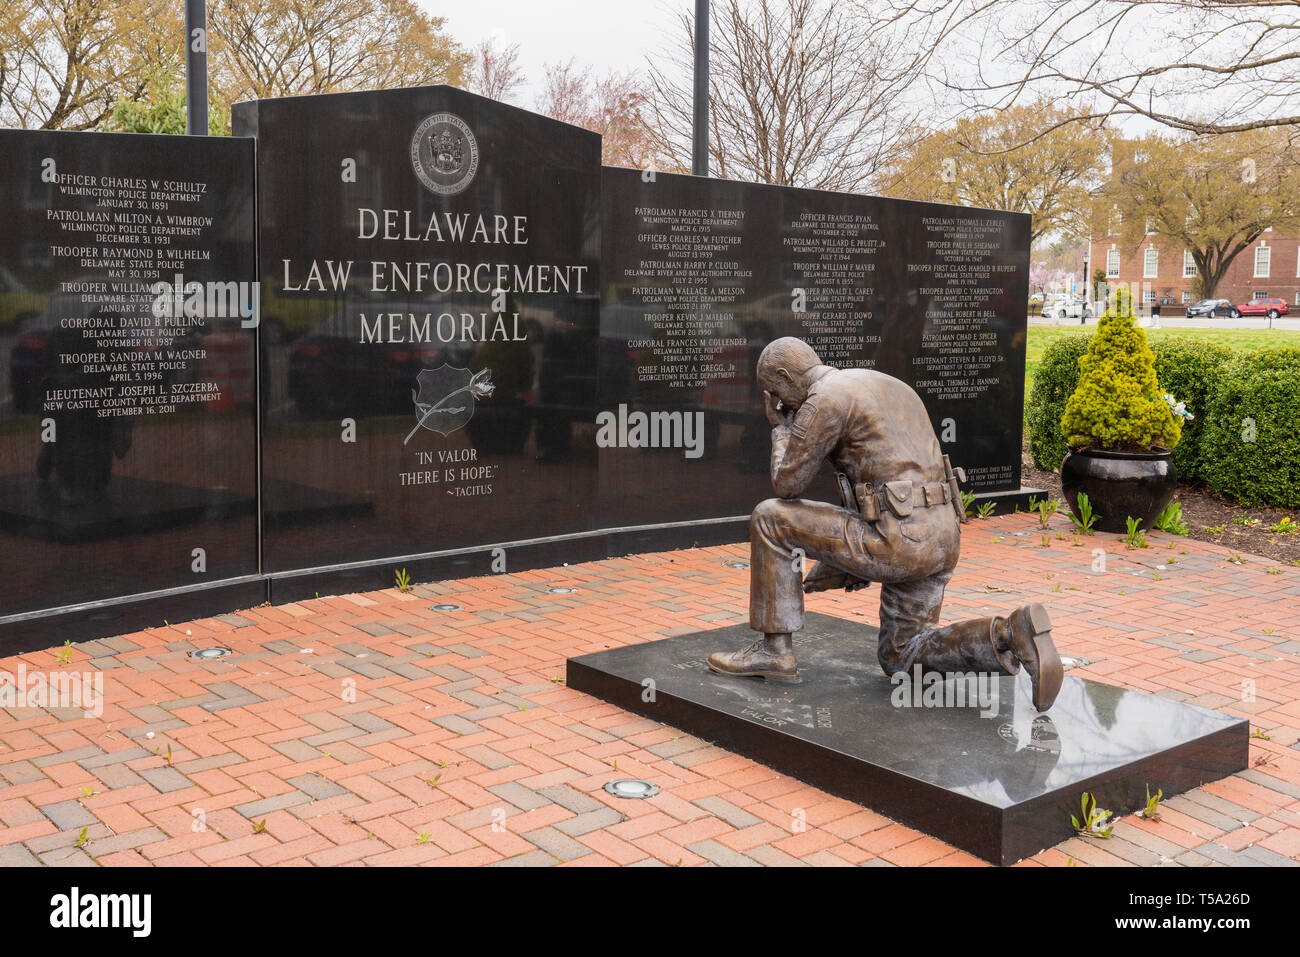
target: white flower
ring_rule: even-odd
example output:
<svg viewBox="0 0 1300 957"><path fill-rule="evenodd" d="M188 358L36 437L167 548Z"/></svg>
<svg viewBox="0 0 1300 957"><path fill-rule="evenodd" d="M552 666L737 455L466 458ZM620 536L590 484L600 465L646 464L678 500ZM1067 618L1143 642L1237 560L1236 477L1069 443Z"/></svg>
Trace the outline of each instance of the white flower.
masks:
<svg viewBox="0 0 1300 957"><path fill-rule="evenodd" d="M1181 418L1188 419L1193 419L1194 417L1191 413L1187 412L1185 403L1176 400L1174 396L1170 394L1165 394L1161 397L1169 406L1172 414Z"/></svg>

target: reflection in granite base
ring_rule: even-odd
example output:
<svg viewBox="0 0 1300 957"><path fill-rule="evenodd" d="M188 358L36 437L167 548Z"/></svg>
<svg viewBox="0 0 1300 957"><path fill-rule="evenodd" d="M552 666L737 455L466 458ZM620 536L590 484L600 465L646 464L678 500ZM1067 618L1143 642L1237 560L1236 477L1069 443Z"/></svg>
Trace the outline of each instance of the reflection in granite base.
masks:
<svg viewBox="0 0 1300 957"><path fill-rule="evenodd" d="M996 702L982 713L979 706L956 707L896 706L890 701L903 689L880 672L875 655L876 628L811 612L795 641L802 677L795 683L715 675L704 666L709 652L742 648L757 637L743 624L568 659L567 685L714 742L827 791L858 802L991 862L1008 865L1070 837L1083 791L1096 795L1098 806L1122 815L1144 806L1147 787L1168 797L1246 768L1249 721L1155 696L1067 676L1055 706L1041 717L1032 709L1026 677L997 677ZM939 684L950 703L957 697L955 680Z"/></svg>
<svg viewBox="0 0 1300 957"><path fill-rule="evenodd" d="M747 537L748 515L711 521L699 521L662 526L637 526L429 552L420 554L267 574L272 604L283 604L328 595L377 590L392 586L396 569L404 568L415 582L431 582L500 574L504 571L497 557L502 548L508 549L508 569L511 573L599 561L615 556L690 547L705 547L742 541Z"/></svg>

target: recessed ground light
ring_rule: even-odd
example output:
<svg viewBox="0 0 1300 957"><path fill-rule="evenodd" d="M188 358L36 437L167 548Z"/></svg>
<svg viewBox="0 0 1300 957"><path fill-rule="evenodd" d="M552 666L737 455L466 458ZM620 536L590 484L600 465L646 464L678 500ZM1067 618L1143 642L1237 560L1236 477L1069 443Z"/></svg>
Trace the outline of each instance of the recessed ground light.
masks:
<svg viewBox="0 0 1300 957"><path fill-rule="evenodd" d="M1088 665L1092 662L1086 659L1078 657L1061 655L1060 658L1063 670L1069 670L1078 667L1083 667Z"/></svg>
<svg viewBox="0 0 1300 957"><path fill-rule="evenodd" d="M736 560L723 561L724 566L736 569L749 569L750 567L749 563L747 562Z"/></svg>
<svg viewBox="0 0 1300 957"><path fill-rule="evenodd" d="M560 595L577 593L575 588L563 586L553 586L547 588L545 592L552 594L560 594Z"/></svg>
<svg viewBox="0 0 1300 957"><path fill-rule="evenodd" d="M651 797L659 793L659 787L651 782L634 779L621 779L607 783L604 788L606 792L614 796L627 799L642 799Z"/></svg>
<svg viewBox="0 0 1300 957"><path fill-rule="evenodd" d="M430 610L442 612L453 612L463 610L462 606L452 603L440 603L429 606Z"/></svg>
<svg viewBox="0 0 1300 957"><path fill-rule="evenodd" d="M231 649L224 647L210 647L189 652L189 657L199 659L213 659L222 658L228 656L232 653Z"/></svg>

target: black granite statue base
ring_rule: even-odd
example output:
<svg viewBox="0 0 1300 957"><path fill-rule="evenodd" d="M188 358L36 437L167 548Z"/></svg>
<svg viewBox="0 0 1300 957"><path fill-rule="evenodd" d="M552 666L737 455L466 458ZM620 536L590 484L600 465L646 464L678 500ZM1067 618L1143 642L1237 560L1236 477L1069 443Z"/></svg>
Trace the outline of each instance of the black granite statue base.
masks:
<svg viewBox="0 0 1300 957"><path fill-rule="evenodd" d="M756 637L744 624L568 659L567 685L722 745L827 791L858 802L993 863L1011 864L1070 837L1083 792L1094 794L1098 806L1119 815L1142 808L1148 790L1170 796L1246 768L1249 721L1156 696L1067 676L1055 705L1042 717L1032 709L1026 675L893 683L876 664L876 628L860 623L809 613L804 630L795 636L801 677L795 683L728 677L709 672L704 661L712 651L740 649Z"/></svg>

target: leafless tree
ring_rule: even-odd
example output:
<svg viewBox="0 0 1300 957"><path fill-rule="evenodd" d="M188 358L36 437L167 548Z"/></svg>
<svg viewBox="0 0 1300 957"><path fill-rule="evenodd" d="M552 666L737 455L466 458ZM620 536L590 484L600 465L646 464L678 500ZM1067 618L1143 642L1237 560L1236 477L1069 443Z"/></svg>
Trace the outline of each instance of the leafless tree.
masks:
<svg viewBox="0 0 1300 957"><path fill-rule="evenodd" d="M576 125L584 125L590 114L590 88L592 81L591 67L579 67L573 58L564 63L547 63L544 68L545 76L542 91L536 96L536 111L558 120Z"/></svg>
<svg viewBox="0 0 1300 957"><path fill-rule="evenodd" d="M969 107L984 110L1046 95L1070 101L1072 122L1139 116L1176 130L1198 134L1226 134L1279 126L1300 131L1300 0L929 0L854 0L860 12L878 18L886 7L892 24L908 30L914 48L924 51L926 73L936 82L940 96L962 97Z"/></svg>
<svg viewBox="0 0 1300 957"><path fill-rule="evenodd" d="M913 117L902 104L911 59L878 35L871 20L832 0L717 0L710 30L710 172L723 177L777 184L850 191L864 189L895 151L899 133ZM651 116L658 149L671 164L690 169L692 114L692 66L695 44L693 16L681 15L674 45L650 65Z"/></svg>
<svg viewBox="0 0 1300 957"><path fill-rule="evenodd" d="M611 71L603 77L597 77L589 67L578 67L573 59L563 63L546 64L543 88L536 101L537 112L602 134L602 161L608 165L642 168L659 164L655 162L653 136L644 116L647 99L642 80L636 73Z"/></svg>
<svg viewBox="0 0 1300 957"><path fill-rule="evenodd" d="M524 81L522 70L518 63L519 46L515 43L500 49L493 39L482 41L474 51L474 58L467 79L467 88L471 91L498 101L508 102Z"/></svg>
<svg viewBox="0 0 1300 957"><path fill-rule="evenodd" d="M209 6L213 85L226 102L268 97L462 82L471 57L444 32L444 19L427 16L412 0L214 0Z"/></svg>

